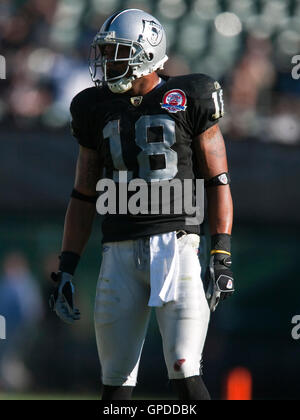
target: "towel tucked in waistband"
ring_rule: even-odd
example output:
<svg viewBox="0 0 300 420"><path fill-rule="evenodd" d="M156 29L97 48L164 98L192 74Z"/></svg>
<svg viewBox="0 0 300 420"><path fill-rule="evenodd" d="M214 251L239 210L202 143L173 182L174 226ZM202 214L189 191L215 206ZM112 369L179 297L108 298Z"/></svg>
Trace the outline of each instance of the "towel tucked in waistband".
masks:
<svg viewBox="0 0 300 420"><path fill-rule="evenodd" d="M169 232L167 233L161 234L150 237L150 282L151 292L148 306L160 307L164 304L171 301L175 301L177 297L177 281L179 273L179 253L176 232Z"/></svg>

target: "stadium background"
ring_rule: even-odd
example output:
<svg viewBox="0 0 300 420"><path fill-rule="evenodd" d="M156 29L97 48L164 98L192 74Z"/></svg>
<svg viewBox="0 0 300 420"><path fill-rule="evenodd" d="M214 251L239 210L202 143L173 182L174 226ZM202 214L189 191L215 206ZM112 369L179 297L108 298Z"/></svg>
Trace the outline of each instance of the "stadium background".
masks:
<svg viewBox="0 0 300 420"><path fill-rule="evenodd" d="M77 279L77 302L83 317L78 325L70 328L61 323L48 311L47 302L50 289L49 272L55 268L61 239L65 212L73 182L74 170L78 147L69 130L69 104L74 94L91 84L86 66L90 42L106 17L116 10L129 7L141 8L154 14L165 27L168 38L169 61L165 72L172 75L199 72L207 73L220 81L224 89L227 112L221 123L227 146L235 208L235 222L233 232L233 254L237 293L213 314L205 351L204 376L214 399L225 398L225 383L229 372L240 365L251 372L253 388L252 399L299 399L300 391L299 379L300 371L299 350L300 342L292 339L292 317L300 313L298 268L300 211L299 179L300 175L300 81L292 78L292 57L300 53L300 0L156 0L148 1L94 0L1 0L0 5L0 54L6 58L6 80L0 80L0 260L0 314L7 317L7 340L0 340L0 398L31 398L29 396L74 395L78 398L96 398L100 388L100 373L93 329L93 303L96 280L101 259L100 246L100 218L96 219L94 231L78 270ZM168 398L170 391L163 359L159 334L153 317L143 352L136 398Z"/></svg>

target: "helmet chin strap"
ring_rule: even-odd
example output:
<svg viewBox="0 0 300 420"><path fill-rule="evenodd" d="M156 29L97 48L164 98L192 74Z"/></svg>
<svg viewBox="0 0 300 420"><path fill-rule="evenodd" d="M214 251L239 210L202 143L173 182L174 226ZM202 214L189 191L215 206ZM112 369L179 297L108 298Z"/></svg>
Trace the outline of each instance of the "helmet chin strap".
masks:
<svg viewBox="0 0 300 420"><path fill-rule="evenodd" d="M128 77L124 77L114 82L109 82L107 83L110 90L114 93L124 93L131 89L132 87L132 82L134 79L134 77L126 78Z"/></svg>

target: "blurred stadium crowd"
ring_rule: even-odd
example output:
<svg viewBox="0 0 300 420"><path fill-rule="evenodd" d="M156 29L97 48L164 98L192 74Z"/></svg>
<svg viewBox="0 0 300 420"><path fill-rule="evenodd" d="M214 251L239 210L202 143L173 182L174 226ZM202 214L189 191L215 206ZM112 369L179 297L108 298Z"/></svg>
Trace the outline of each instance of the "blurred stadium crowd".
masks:
<svg viewBox="0 0 300 420"><path fill-rule="evenodd" d="M252 138L256 140L277 142L287 144L296 144L300 142L300 82L293 80L291 58L300 52L300 0L99 0L2 0L0 4L0 53L6 58L7 80L0 83L0 123L23 128L37 126L58 130L65 128L69 125L69 105L73 96L82 89L92 85L89 76L87 62L91 40L107 16L119 9L132 7L141 8L154 14L164 26L167 32L170 59L166 66L165 73L172 75L201 72L208 74L222 82L225 93L227 112L222 124L223 131L232 138L239 140Z"/></svg>
<svg viewBox="0 0 300 420"><path fill-rule="evenodd" d="M69 131L69 106L73 96L81 90L92 85L87 64L90 43L106 18L116 10L135 7L149 11L161 21L167 31L169 60L164 73L174 75L202 72L216 78L224 87L226 115L221 121L231 168L233 197L235 202L234 263L240 291L228 305L220 308L212 321L206 353L207 379L214 398L222 398L221 380L232 365L248 366L254 377L254 398L278 398L285 396L299 399L299 367L296 344L289 337L290 318L299 311L298 289L299 207L300 148L295 146L300 145L300 81L292 78L292 57L300 54L300 0L0 0L0 55L6 59L6 80L0 80L0 189L4 192L0 197L0 314L6 317L8 338L0 342L0 400L2 391L99 392L100 373L92 319L95 287L100 261L100 228L94 229L87 251L78 269L77 298L83 317L79 326L66 328L48 308L48 297L52 288L49 274L57 268L57 254L60 247L65 209L72 188L77 149ZM160 342L154 323L150 323L150 346L146 346L140 376L142 392L169 393ZM286 299L282 299L282 279L290 281Z"/></svg>

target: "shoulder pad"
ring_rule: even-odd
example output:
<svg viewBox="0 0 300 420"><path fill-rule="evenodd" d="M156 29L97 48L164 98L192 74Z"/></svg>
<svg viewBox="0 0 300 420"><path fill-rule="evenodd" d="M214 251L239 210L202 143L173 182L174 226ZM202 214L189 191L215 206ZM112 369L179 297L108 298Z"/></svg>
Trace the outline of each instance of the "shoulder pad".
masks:
<svg viewBox="0 0 300 420"><path fill-rule="evenodd" d="M96 150L99 146L100 138L100 132L97 131L97 126L95 123L95 112L96 107L107 99L106 89L102 88L90 87L78 93L73 99L70 106L71 120L71 134L77 139L79 144L82 146Z"/></svg>
<svg viewBox="0 0 300 420"><path fill-rule="evenodd" d="M212 92L221 89L219 82L215 80L208 75L199 73L200 74L192 74L183 76L179 76L169 79L173 86L173 84L185 91L187 95L191 98L196 99L204 99L211 98Z"/></svg>
<svg viewBox="0 0 300 420"><path fill-rule="evenodd" d="M104 89L102 88L90 87L86 89L85 89L80 92L72 99L70 107L71 114L79 112L87 112L91 110L94 106L95 105L104 98Z"/></svg>

